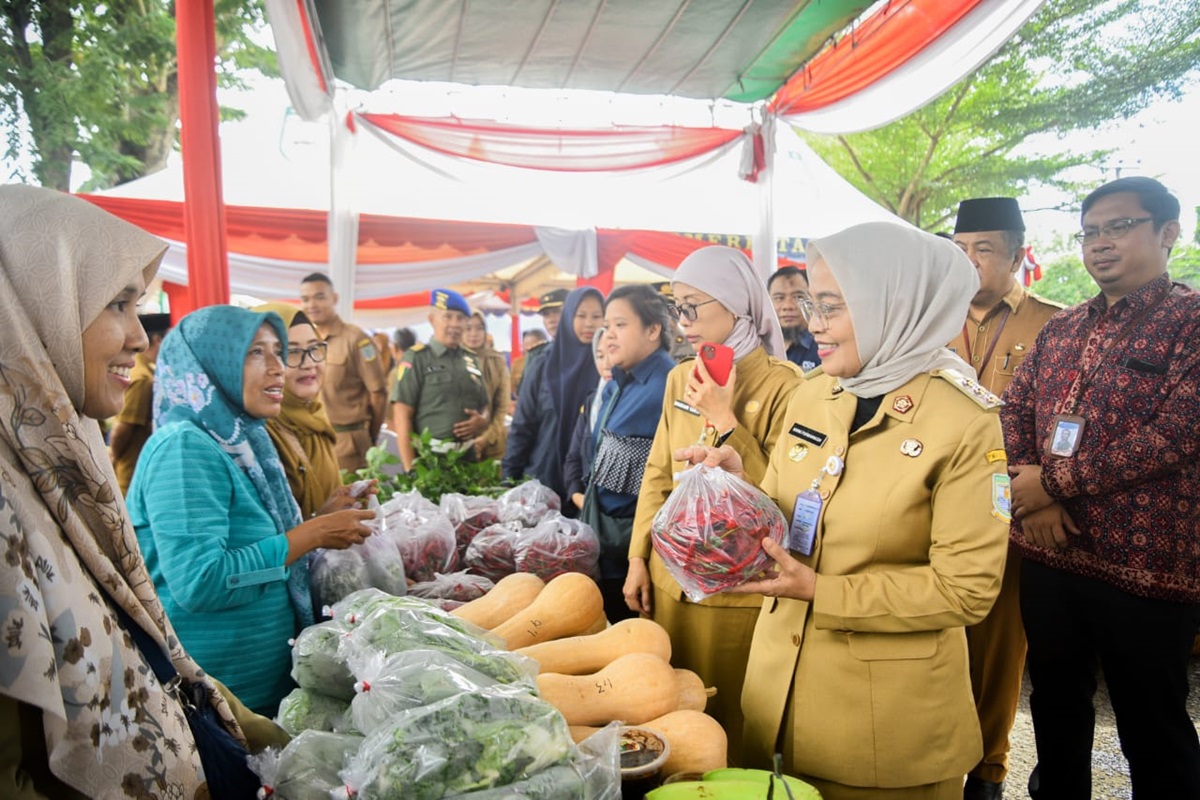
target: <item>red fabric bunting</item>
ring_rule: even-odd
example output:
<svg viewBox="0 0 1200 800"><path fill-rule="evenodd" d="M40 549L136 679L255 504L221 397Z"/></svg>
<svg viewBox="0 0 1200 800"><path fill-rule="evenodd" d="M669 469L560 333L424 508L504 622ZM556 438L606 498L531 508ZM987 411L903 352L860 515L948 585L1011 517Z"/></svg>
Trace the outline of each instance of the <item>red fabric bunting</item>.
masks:
<svg viewBox="0 0 1200 800"><path fill-rule="evenodd" d="M904 0L889 3L816 57L797 73L777 92L770 105L771 112L783 116L816 110L847 98L895 70L951 28L984 0Z"/></svg>
<svg viewBox="0 0 1200 800"><path fill-rule="evenodd" d="M522 168L571 172L617 171L655 167L694 157L709 152L737 139L743 131L718 128L650 127L617 126L603 129L549 129L529 128L492 122L377 114L360 114L360 119L387 133L435 151L458 157Z"/></svg>

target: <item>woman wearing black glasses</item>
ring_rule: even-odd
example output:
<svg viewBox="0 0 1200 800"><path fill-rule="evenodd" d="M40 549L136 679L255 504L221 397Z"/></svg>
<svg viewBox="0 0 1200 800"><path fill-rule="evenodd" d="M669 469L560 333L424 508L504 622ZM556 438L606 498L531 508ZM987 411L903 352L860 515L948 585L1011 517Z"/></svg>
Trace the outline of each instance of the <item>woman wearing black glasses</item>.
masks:
<svg viewBox="0 0 1200 800"><path fill-rule="evenodd" d="M319 397L324 382L327 347L303 311L284 303L268 303L256 307L254 311L278 313L288 328L288 344L281 411L277 417L267 419L266 426L284 468L292 492L305 519L352 506L358 502L340 482L338 461L335 452L336 436Z"/></svg>
<svg viewBox="0 0 1200 800"><path fill-rule="evenodd" d="M794 388L803 380L798 369L786 361L783 337L765 285L744 253L731 247L713 246L696 251L681 263L672 282L674 310L686 338L697 351L703 342L721 343L733 349L734 366L724 386L718 385L699 360L686 360L669 373L662 412L640 488L629 553L629 570L623 593L628 607L659 622L671 634L673 665L698 672L707 685L719 689L705 709L722 723L730 737L730 757L737 764L742 723L740 697L751 637L762 598L720 594L697 604L688 602L658 556L651 553L650 528L654 516L674 487L674 476L687 465L675 458L675 450L698 444L729 444L747 461L747 479L757 483L765 473L769 454L784 427L783 411Z"/></svg>

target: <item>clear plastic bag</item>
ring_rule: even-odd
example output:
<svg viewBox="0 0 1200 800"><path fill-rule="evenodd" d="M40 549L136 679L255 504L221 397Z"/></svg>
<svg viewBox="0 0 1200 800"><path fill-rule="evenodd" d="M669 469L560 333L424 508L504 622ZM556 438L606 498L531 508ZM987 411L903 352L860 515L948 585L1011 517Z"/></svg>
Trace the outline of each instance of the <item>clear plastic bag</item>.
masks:
<svg viewBox="0 0 1200 800"><path fill-rule="evenodd" d="M523 529L520 522L505 522L490 526L478 534L467 549L465 562L468 569L495 582L516 571L515 550L518 538Z"/></svg>
<svg viewBox="0 0 1200 800"><path fill-rule="evenodd" d="M439 506L442 512L451 522L455 529L457 548L461 564L471 542L477 534L489 526L500 521L499 512L499 501L495 498L449 493L442 496Z"/></svg>
<svg viewBox="0 0 1200 800"><path fill-rule="evenodd" d="M422 500L429 510L424 513L417 511L402 503L392 506L397 502L395 498L384 505L383 535L393 543L402 558L405 573L411 581L420 582L431 580L436 572L446 573L453 571L458 564L457 545L454 528L449 519L427 501Z"/></svg>
<svg viewBox="0 0 1200 800"><path fill-rule="evenodd" d="M349 707L354 729L369 735L401 711L433 703L462 692L473 692L498 684L497 680L465 665L449 654L438 650L410 650L385 656L382 652L376 651L354 653L350 657L351 668L358 679L355 685L357 694ZM534 693L533 683L524 684Z"/></svg>
<svg viewBox="0 0 1200 800"><path fill-rule="evenodd" d="M283 748L270 748L246 758L248 765L259 777L263 787L258 796L280 798L284 800L329 800L331 793L340 790L343 784L338 774L364 741L362 736L309 730L299 734Z"/></svg>
<svg viewBox="0 0 1200 800"><path fill-rule="evenodd" d="M293 642L291 678L302 688L347 701L354 697L354 679L341 652L342 641L349 630L337 621L328 621L304 628Z"/></svg>
<svg viewBox="0 0 1200 800"><path fill-rule="evenodd" d="M545 769L524 780L503 786L447 796L447 800L512 800L516 798L527 800L621 800L620 754L619 750L621 724L614 721L578 745L577 751L568 762Z"/></svg>
<svg viewBox="0 0 1200 800"><path fill-rule="evenodd" d="M447 574L436 573L432 580L414 584L409 589L409 594L414 597L437 600L449 600L465 603L483 596L494 587L494 582L487 577L472 574L464 570Z"/></svg>
<svg viewBox="0 0 1200 800"><path fill-rule="evenodd" d="M310 558L310 586L314 602L319 606L331 605L351 593L371 586L371 579L362 552L352 547L340 550L322 549L315 550Z"/></svg>
<svg viewBox="0 0 1200 800"><path fill-rule="evenodd" d="M561 714L549 704L518 687L496 686L460 694L400 713L369 735L341 775L347 788L361 800L439 800L445 796L510 784L572 759L577 752Z"/></svg>
<svg viewBox="0 0 1200 800"><path fill-rule="evenodd" d="M561 511L561 500L555 492L535 479L521 484L507 491L498 498L500 518L504 522L519 522L524 527L532 527L538 524L552 511Z"/></svg>
<svg viewBox="0 0 1200 800"><path fill-rule="evenodd" d="M652 546L689 599L696 602L744 583L771 567L774 562L761 548L761 540L766 536L782 543L787 531L787 522L773 501L758 488L719 468L696 465L683 472L677 485L655 516L651 528Z"/></svg>
<svg viewBox="0 0 1200 800"><path fill-rule="evenodd" d="M493 678L500 683L529 682L536 679L538 667L534 660L506 650L499 638L470 623L414 598L395 598L411 605L399 606L393 604L377 608L360 621L342 641L340 654L348 660L359 654L378 652L386 656L410 650L431 649L447 653L464 665Z"/></svg>
<svg viewBox="0 0 1200 800"><path fill-rule="evenodd" d="M514 565L516 571L532 573L548 581L566 572L579 572L595 579L599 578L599 566L600 542L594 530L584 522L564 517L554 511L535 527L521 531L514 544Z"/></svg>
<svg viewBox="0 0 1200 800"><path fill-rule="evenodd" d="M288 735L295 736L306 730L348 732L350 704L345 700L327 695L306 688L297 688L283 698L279 706L275 721Z"/></svg>

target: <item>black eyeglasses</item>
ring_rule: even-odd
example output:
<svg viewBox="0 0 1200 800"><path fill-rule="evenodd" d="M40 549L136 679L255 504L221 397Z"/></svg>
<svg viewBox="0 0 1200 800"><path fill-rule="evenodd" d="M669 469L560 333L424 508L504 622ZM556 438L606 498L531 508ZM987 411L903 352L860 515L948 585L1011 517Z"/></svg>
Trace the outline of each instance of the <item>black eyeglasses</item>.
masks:
<svg viewBox="0 0 1200 800"><path fill-rule="evenodd" d="M306 348L288 348L286 355L286 363L288 367L297 368L302 366L306 356L315 364L325 361L327 353L328 346L326 342L319 342Z"/></svg>
<svg viewBox="0 0 1200 800"><path fill-rule="evenodd" d="M1135 227L1146 222L1152 221L1153 217L1145 217L1143 218L1122 218L1109 221L1097 228L1088 227L1073 235L1075 240L1081 244L1088 244L1095 241L1101 236L1111 240L1124 237Z"/></svg>
<svg viewBox="0 0 1200 800"><path fill-rule="evenodd" d="M671 314L677 319L682 318L690 322L695 322L697 318L697 308L712 303L719 302L715 299L698 303L669 303L668 308Z"/></svg>

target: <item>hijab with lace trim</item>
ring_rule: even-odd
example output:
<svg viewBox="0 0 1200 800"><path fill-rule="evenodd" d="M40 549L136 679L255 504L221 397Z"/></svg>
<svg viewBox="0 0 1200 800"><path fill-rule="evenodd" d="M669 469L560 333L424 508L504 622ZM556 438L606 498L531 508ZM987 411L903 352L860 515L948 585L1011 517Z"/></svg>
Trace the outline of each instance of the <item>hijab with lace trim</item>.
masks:
<svg viewBox="0 0 1200 800"><path fill-rule="evenodd" d="M736 317L733 329L723 344L733 349L736 362L760 346L764 347L771 356L786 360L786 344L763 277L759 275L747 256L739 249L723 246L708 246L695 251L682 261L672 278L672 285L682 283L709 294Z"/></svg>
<svg viewBox="0 0 1200 800"><path fill-rule="evenodd" d="M302 517L309 518L321 508L340 484L340 473L335 451L336 435L322 404L320 394L307 401L302 400L290 391L285 383L281 412L277 417L267 419L266 424L268 432L275 444L294 496L299 504ZM298 308L284 303L267 303L252 308L257 312L274 312L280 316L289 330L296 325L312 325L305 314Z"/></svg>
<svg viewBox="0 0 1200 800"><path fill-rule="evenodd" d="M906 226L888 222L873 222L856 225L827 237L811 240L806 250L809 265L822 258L841 289L852 323L862 368L856 376L838 379L843 389L859 397L877 397L903 385L915 376L938 369L954 369L974 378L974 369L944 346L959 333L979 284L978 274L962 250L949 240Z"/></svg>
<svg viewBox="0 0 1200 800"><path fill-rule="evenodd" d="M285 352L287 347L287 327L275 312L258 312L227 305L200 308L184 317L164 339L158 357L155 387L155 420L157 428L180 422L193 424L211 436L248 478L281 536L303 522L277 451L267 431L265 419L252 416L243 407L243 377L246 355L264 323L273 327ZM308 560L301 557L290 566L287 588L300 628L314 624L315 617L309 585Z"/></svg>
<svg viewBox="0 0 1200 800"><path fill-rule="evenodd" d="M0 661L0 693L40 711L47 758L40 781L58 781L91 798L146 795L193 797L204 783L191 734L179 703L162 688L129 636L122 632L111 604L117 604L163 648L185 681L207 683L202 670L184 652L164 612L142 558L97 422L82 415L85 381L83 332L118 294L138 279L151 280L167 247L162 241L78 198L34 186L0 185L0 303L6 310L5 334L0 339L0 541L7 555L0 565L0 624L6 649ZM226 703L209 684L209 696L227 728L241 736Z"/></svg>

